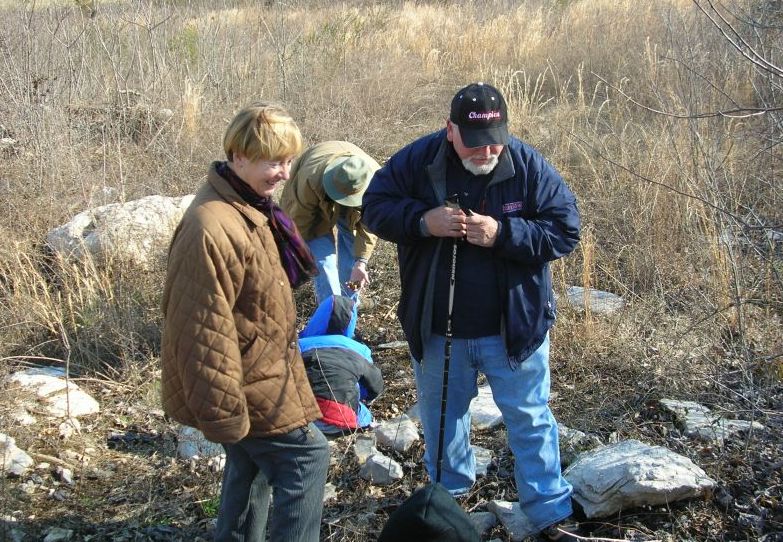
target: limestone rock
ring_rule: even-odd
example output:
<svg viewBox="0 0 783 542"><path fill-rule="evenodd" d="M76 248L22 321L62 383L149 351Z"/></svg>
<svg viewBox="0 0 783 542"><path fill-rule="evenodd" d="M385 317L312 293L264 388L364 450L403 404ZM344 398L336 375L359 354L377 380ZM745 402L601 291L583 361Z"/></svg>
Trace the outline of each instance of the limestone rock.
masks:
<svg viewBox="0 0 783 542"><path fill-rule="evenodd" d="M493 455L491 451L485 448L473 444L472 447L476 461L476 476L486 476L488 468L492 463Z"/></svg>
<svg viewBox="0 0 783 542"><path fill-rule="evenodd" d="M389 448L399 452L405 452L416 442L420 439L418 429L413 421L406 414L380 423L375 429L376 436L378 445Z"/></svg>
<svg viewBox="0 0 783 542"><path fill-rule="evenodd" d="M580 431L568 427L562 424L558 424L558 430L561 465L566 466L570 465L578 456L582 452L593 449L603 444L598 437L592 435L588 435Z"/></svg>
<svg viewBox="0 0 783 542"><path fill-rule="evenodd" d="M512 542L520 542L526 538L537 533L535 528L527 517L522 513L518 502L501 501L497 500L491 502L487 505L487 509L495 515L509 533Z"/></svg>
<svg viewBox="0 0 783 542"><path fill-rule="evenodd" d="M33 459L24 451L17 447L15 439L5 434L0 433L0 457L2 457L2 472L18 476L23 475L34 463Z"/></svg>
<svg viewBox="0 0 783 542"><path fill-rule="evenodd" d="M478 395L472 400L469 408L471 414L472 426L476 429L491 429L497 427L503 423L502 415L495 403L489 385L478 386Z"/></svg>
<svg viewBox="0 0 783 542"><path fill-rule="evenodd" d="M574 487L574 498L583 507L585 515L589 518L606 517L625 509L646 505L658 505L699 496L716 485L715 481L689 459L662 447L647 445L635 440L628 440L583 453L563 474Z"/></svg>
<svg viewBox="0 0 783 542"><path fill-rule="evenodd" d="M323 502L326 502L337 497L337 491L335 485L330 482L325 485L324 493Z"/></svg>
<svg viewBox="0 0 783 542"><path fill-rule="evenodd" d="M623 298L613 293L577 286L568 286L566 289L567 302L571 305L582 310L589 306L591 312L599 314L612 314L624 308L625 302Z"/></svg>
<svg viewBox="0 0 783 542"><path fill-rule="evenodd" d="M67 541L72 539L73 535L73 530L56 527L52 527L47 530L46 535L43 540L43 542L62 542Z"/></svg>
<svg viewBox="0 0 783 542"><path fill-rule="evenodd" d="M502 415L495 403L489 385L478 386L478 395L471 402L469 408L471 415L471 424L474 429L482 430L495 428L503 423ZM416 421L420 421L419 407L418 403L410 407L406 414L407 416Z"/></svg>
<svg viewBox="0 0 783 542"><path fill-rule="evenodd" d="M359 464L359 465L363 465L370 456L379 452L376 447L376 438L374 433L362 433L357 435L353 446L353 450Z"/></svg>
<svg viewBox="0 0 783 542"><path fill-rule="evenodd" d="M182 216L195 196L173 197L154 195L124 203L115 203L94 208L77 214L67 223L49 231L46 238L47 244L57 253L65 257L84 258L88 255L98 262L104 263L113 260L132 262L143 268L148 268L157 260L163 260L172 235Z"/></svg>
<svg viewBox="0 0 783 542"><path fill-rule="evenodd" d="M391 458L379 453L370 456L362 466L360 470L360 476L376 485L388 485L403 477L403 471L401 466Z"/></svg>
<svg viewBox="0 0 783 542"><path fill-rule="evenodd" d="M722 442L737 433L750 430L765 430L761 423L742 420L727 419L714 414L709 408L698 403L690 401L681 401L669 399L663 399L659 402L664 408L674 414L676 423L681 426L685 435L689 437L705 441L711 441Z"/></svg>
<svg viewBox="0 0 783 542"><path fill-rule="evenodd" d="M35 394L50 416L65 418L75 418L100 412L99 403L72 381L66 381L64 369L56 367L35 367L14 373L9 376L6 383L8 387L15 386L29 391Z"/></svg>
<svg viewBox="0 0 783 542"><path fill-rule="evenodd" d="M213 458L225 453L225 451L221 445L210 441L205 438L202 432L197 429L182 425L178 431L177 438L178 443L177 448L178 456L183 459L206 458Z"/></svg>

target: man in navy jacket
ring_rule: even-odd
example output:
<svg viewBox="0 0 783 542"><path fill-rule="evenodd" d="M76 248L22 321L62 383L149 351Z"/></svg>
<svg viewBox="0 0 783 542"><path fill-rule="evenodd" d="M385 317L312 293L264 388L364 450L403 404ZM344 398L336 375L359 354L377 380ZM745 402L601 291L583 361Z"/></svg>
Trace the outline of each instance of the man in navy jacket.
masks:
<svg viewBox="0 0 783 542"><path fill-rule="evenodd" d="M425 444L425 463L431 478L435 479L441 391L447 335L450 330L451 349L441 482L453 495L468 492L475 480L475 459L470 444L470 402L477 394L477 372L485 374L508 430L509 445L515 456L515 475L521 508L531 526L531 532L555 539L576 527L565 527L572 513L570 485L561 475L556 422L549 409L549 330L556 317L549 262L573 252L579 240L580 221L575 198L556 170L533 148L509 134L506 102L498 89L479 82L463 88L454 96L445 129L418 139L397 152L374 177L363 198L363 221L372 233L397 244L402 292L397 312L412 353ZM447 199L458 200L458 207L444 204ZM456 266L452 260L454 243L457 247Z"/></svg>

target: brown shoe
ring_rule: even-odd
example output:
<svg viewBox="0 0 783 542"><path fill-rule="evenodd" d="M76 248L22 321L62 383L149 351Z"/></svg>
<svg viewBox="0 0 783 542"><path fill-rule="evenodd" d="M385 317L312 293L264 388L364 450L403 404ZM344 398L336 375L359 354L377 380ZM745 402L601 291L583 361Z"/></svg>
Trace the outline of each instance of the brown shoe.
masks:
<svg viewBox="0 0 783 542"><path fill-rule="evenodd" d="M586 534L582 532L577 522L571 518L568 518L548 527L539 533L540 539L547 542L575 542L587 540Z"/></svg>

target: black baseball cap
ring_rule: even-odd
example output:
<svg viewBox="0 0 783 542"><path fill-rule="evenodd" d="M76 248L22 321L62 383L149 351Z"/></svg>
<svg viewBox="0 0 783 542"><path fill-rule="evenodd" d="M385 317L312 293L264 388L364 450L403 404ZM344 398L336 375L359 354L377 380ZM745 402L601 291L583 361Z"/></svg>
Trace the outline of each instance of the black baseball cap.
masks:
<svg viewBox="0 0 783 542"><path fill-rule="evenodd" d="M507 145L509 138L507 105L502 95L494 86L479 82L468 85L457 92L451 103L450 121L458 126L461 139L466 147L479 147L489 145Z"/></svg>

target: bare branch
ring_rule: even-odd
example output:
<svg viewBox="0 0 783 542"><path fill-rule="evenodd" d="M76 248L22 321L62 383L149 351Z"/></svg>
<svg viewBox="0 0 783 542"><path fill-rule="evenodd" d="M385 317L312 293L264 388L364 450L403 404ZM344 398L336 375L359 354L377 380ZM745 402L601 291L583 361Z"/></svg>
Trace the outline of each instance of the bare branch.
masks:
<svg viewBox="0 0 783 542"><path fill-rule="evenodd" d="M730 36L723 26L699 3L699 0L693 0L695 5L709 18L712 23L721 33L728 42L743 56L759 68L772 74L778 77L783 77L783 70L770 62L763 56L756 52L754 48L744 40L738 32L733 27L718 11L713 5L711 0L707 0L707 2L714 13L730 30L734 37ZM747 54L746 49L750 51L753 54ZM738 42L736 41L741 41L741 46Z"/></svg>
<svg viewBox="0 0 783 542"><path fill-rule="evenodd" d="M621 89L613 85L595 72L590 72L609 87L616 91L636 106L657 114L680 119L698 119L720 117L738 119L758 116L777 111L783 111L783 107L766 107L762 108L750 107L739 107L734 109L722 110L711 112L684 114L673 113L660 110L642 104L630 96Z"/></svg>

